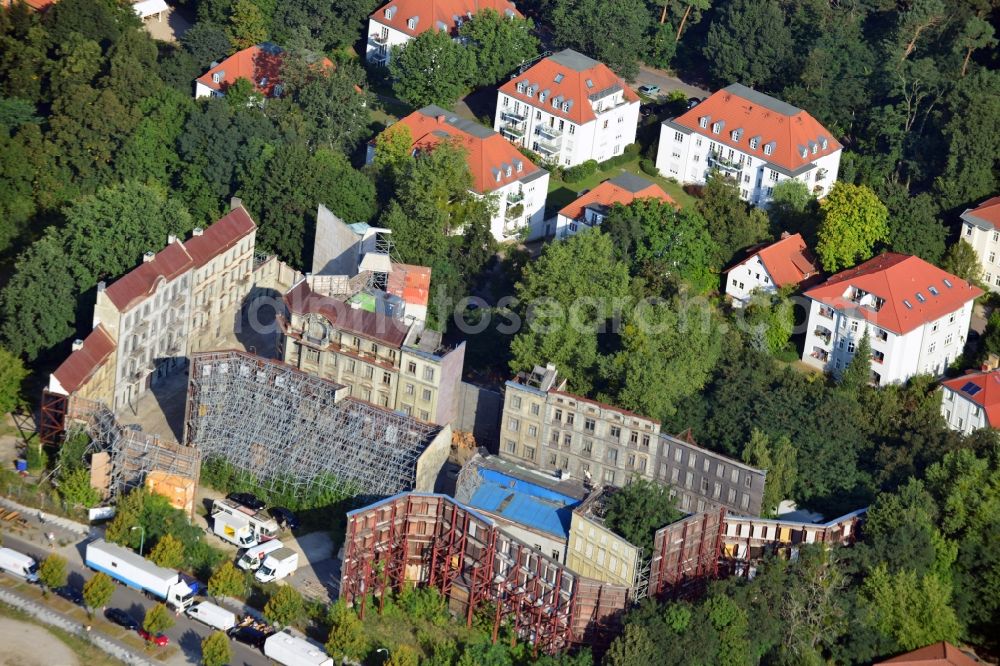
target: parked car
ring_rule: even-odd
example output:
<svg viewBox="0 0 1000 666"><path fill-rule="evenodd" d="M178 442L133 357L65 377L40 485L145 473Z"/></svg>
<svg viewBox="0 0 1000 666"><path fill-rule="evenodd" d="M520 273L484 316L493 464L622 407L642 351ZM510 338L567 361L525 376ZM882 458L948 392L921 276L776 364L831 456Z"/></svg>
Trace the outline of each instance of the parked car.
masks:
<svg viewBox="0 0 1000 666"><path fill-rule="evenodd" d="M657 96L660 92L660 87L656 85L650 84L639 86L638 91L645 96L653 97Z"/></svg>
<svg viewBox="0 0 1000 666"><path fill-rule="evenodd" d="M124 610L116 608L107 608L104 614L107 619L116 624L127 629L136 631L140 629L140 624L130 615Z"/></svg>
<svg viewBox="0 0 1000 666"><path fill-rule="evenodd" d="M144 629L140 628L136 630L140 637L147 642L163 647L169 644L169 638L163 634L152 635Z"/></svg>
<svg viewBox="0 0 1000 666"><path fill-rule="evenodd" d="M646 117L652 114L654 111L653 105L645 104L640 106L640 114L642 117Z"/></svg>
<svg viewBox="0 0 1000 666"><path fill-rule="evenodd" d="M699 104L704 100L694 97L688 99L687 104L687 109L691 109Z"/></svg>
<svg viewBox="0 0 1000 666"><path fill-rule="evenodd" d="M65 585L54 589L57 595L77 605L83 605L84 601L81 591L74 587L69 585Z"/></svg>
<svg viewBox="0 0 1000 666"><path fill-rule="evenodd" d="M255 511L263 510L267 504L250 493L231 493L227 495L227 499L242 505Z"/></svg>
<svg viewBox="0 0 1000 666"><path fill-rule="evenodd" d="M271 507L268 511L278 524L291 530L295 530L299 528L300 524L296 515L288 509L281 507Z"/></svg>
<svg viewBox="0 0 1000 666"><path fill-rule="evenodd" d="M259 630L249 626L235 628L230 634L230 638L259 650L263 650L263 644L267 637L265 633Z"/></svg>

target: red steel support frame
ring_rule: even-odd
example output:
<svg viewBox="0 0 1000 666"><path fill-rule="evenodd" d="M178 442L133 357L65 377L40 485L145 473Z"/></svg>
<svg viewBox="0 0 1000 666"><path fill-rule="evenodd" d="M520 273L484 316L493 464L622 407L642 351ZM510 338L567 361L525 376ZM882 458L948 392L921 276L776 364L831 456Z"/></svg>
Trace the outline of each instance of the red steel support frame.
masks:
<svg viewBox="0 0 1000 666"><path fill-rule="evenodd" d="M65 431L65 424L68 407L69 397L61 394L51 392L46 389L42 393L40 412L39 438L42 445L49 446L59 443Z"/></svg>

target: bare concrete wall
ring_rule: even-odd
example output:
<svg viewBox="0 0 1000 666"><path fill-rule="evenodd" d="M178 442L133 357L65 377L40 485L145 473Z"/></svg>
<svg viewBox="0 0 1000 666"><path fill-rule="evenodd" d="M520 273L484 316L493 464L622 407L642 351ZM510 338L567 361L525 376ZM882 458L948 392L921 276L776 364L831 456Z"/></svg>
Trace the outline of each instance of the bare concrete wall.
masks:
<svg viewBox="0 0 1000 666"><path fill-rule="evenodd" d="M359 238L343 221L320 203L318 208L314 244L312 271L313 275L341 275L354 276L358 273Z"/></svg>
<svg viewBox="0 0 1000 666"><path fill-rule="evenodd" d="M485 447L490 453L497 454L499 446L499 436L500 422L503 406L503 396L497 391L477 386L463 381L460 386L457 415L454 425L455 429L473 433L478 446Z"/></svg>
<svg viewBox="0 0 1000 666"><path fill-rule="evenodd" d="M414 490L421 492L434 492L436 482L443 466L447 460L450 452L452 429L450 425L445 425L420 456L417 462L416 471L416 482Z"/></svg>

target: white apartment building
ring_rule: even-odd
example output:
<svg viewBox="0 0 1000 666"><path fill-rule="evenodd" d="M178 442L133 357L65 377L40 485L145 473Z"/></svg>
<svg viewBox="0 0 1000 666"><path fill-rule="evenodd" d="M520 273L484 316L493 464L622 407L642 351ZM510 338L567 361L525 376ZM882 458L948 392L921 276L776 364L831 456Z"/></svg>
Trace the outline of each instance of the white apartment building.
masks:
<svg viewBox="0 0 1000 666"><path fill-rule="evenodd" d="M772 294L789 285L798 285L818 275L819 271L800 233L791 235L786 232L777 242L749 251L745 258L725 272L725 292L734 307L745 307L755 293Z"/></svg>
<svg viewBox="0 0 1000 666"><path fill-rule="evenodd" d="M941 412L949 428L967 435L978 429L1000 427L1000 370L967 374L941 383L942 400L941 405Z"/></svg>
<svg viewBox="0 0 1000 666"><path fill-rule="evenodd" d="M842 147L829 131L805 111L740 84L733 84L709 96L702 102L678 117L664 121L661 126L656 165L662 175L687 183L703 184L711 172L716 170L736 181L743 199L755 205L767 206L777 183L793 178L805 183L812 194L821 198L828 193L837 179Z"/></svg>
<svg viewBox="0 0 1000 666"><path fill-rule="evenodd" d="M467 160L473 182L472 191L481 196L494 195L496 206L491 223L491 233L500 242L517 239L532 240L551 235L554 231L545 227L545 202L548 190L549 173L534 164L498 134L475 122L460 118L451 112L436 106L430 105L410 114L385 131L392 132L398 127L407 127L411 134L413 151L430 150L441 141L451 139L460 141L467 151ZM374 145L369 145L368 162L374 159Z"/></svg>
<svg viewBox="0 0 1000 666"><path fill-rule="evenodd" d="M989 290L995 293L1000 293L1000 237L1000 196L996 196L982 203L975 208L964 211L961 216L963 224L960 238L971 245L978 255L982 272L982 280Z"/></svg>
<svg viewBox="0 0 1000 666"><path fill-rule="evenodd" d="M491 9L504 16L511 17L521 17L513 2L506 0L395 0L382 6L370 15L365 58L370 63L387 66L391 56L392 46L402 46L430 28L456 35L464 21L471 20L475 14L484 9Z"/></svg>
<svg viewBox="0 0 1000 666"><path fill-rule="evenodd" d="M558 212L556 220L556 238L566 238L584 230L599 226L607 216L614 205L628 205L637 199L646 198L654 198L676 206L676 202L658 185L632 173L625 172L604 182L576 199Z"/></svg>
<svg viewBox="0 0 1000 666"><path fill-rule="evenodd" d="M622 154L625 147L635 141L639 115L639 96L607 66L575 51L567 49L543 59L523 72L517 74L499 88L494 128L512 142L540 154L549 162L563 166L574 166L590 160L603 161Z"/></svg>
<svg viewBox="0 0 1000 666"><path fill-rule="evenodd" d="M822 284L805 292L810 301L808 321L802 359L806 363L838 375L852 359L864 332L868 332L872 350L872 382L877 385L903 382L917 374L940 375L963 350L970 322L974 299L983 293L981 289L914 256L886 253L835 275Z"/></svg>

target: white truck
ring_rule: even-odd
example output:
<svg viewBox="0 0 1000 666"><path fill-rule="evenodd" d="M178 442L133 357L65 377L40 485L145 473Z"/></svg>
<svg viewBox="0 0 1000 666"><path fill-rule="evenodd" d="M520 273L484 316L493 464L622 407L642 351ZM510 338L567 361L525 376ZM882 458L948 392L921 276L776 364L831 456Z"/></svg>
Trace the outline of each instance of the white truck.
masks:
<svg viewBox="0 0 1000 666"><path fill-rule="evenodd" d="M0 548L0 572L10 573L33 583L38 581L37 571L38 569L38 564L33 558L10 548Z"/></svg>
<svg viewBox="0 0 1000 666"><path fill-rule="evenodd" d="M264 643L264 653L267 657L284 666L333 666L333 659L326 654L324 649L304 639L293 636L286 632L278 632L268 637Z"/></svg>
<svg viewBox="0 0 1000 666"><path fill-rule="evenodd" d="M186 612L188 616L220 631L227 632L231 629L236 626L237 619L234 613L214 604L206 602L200 602L191 606Z"/></svg>
<svg viewBox="0 0 1000 666"><path fill-rule="evenodd" d="M87 543L86 549L85 562L89 568L100 571L130 587L143 591L163 601L168 605L178 610L186 610L192 603L195 592L181 577L177 571L158 566L127 549L100 539Z"/></svg>
<svg viewBox="0 0 1000 666"><path fill-rule="evenodd" d="M283 547L283 543L275 538L247 549L237 563L239 567L245 570L256 570L260 567L267 555Z"/></svg>
<svg viewBox="0 0 1000 666"><path fill-rule="evenodd" d="M216 499L213 504L212 515L214 533L224 539L241 547L250 547L274 538L278 535L280 528L276 521L263 511L256 511L231 501L223 499Z"/></svg>
<svg viewBox="0 0 1000 666"><path fill-rule="evenodd" d="M262 583L265 583L282 579L295 572L298 566L298 553L290 548L283 547L267 555L262 564L255 574L255 579Z"/></svg>

